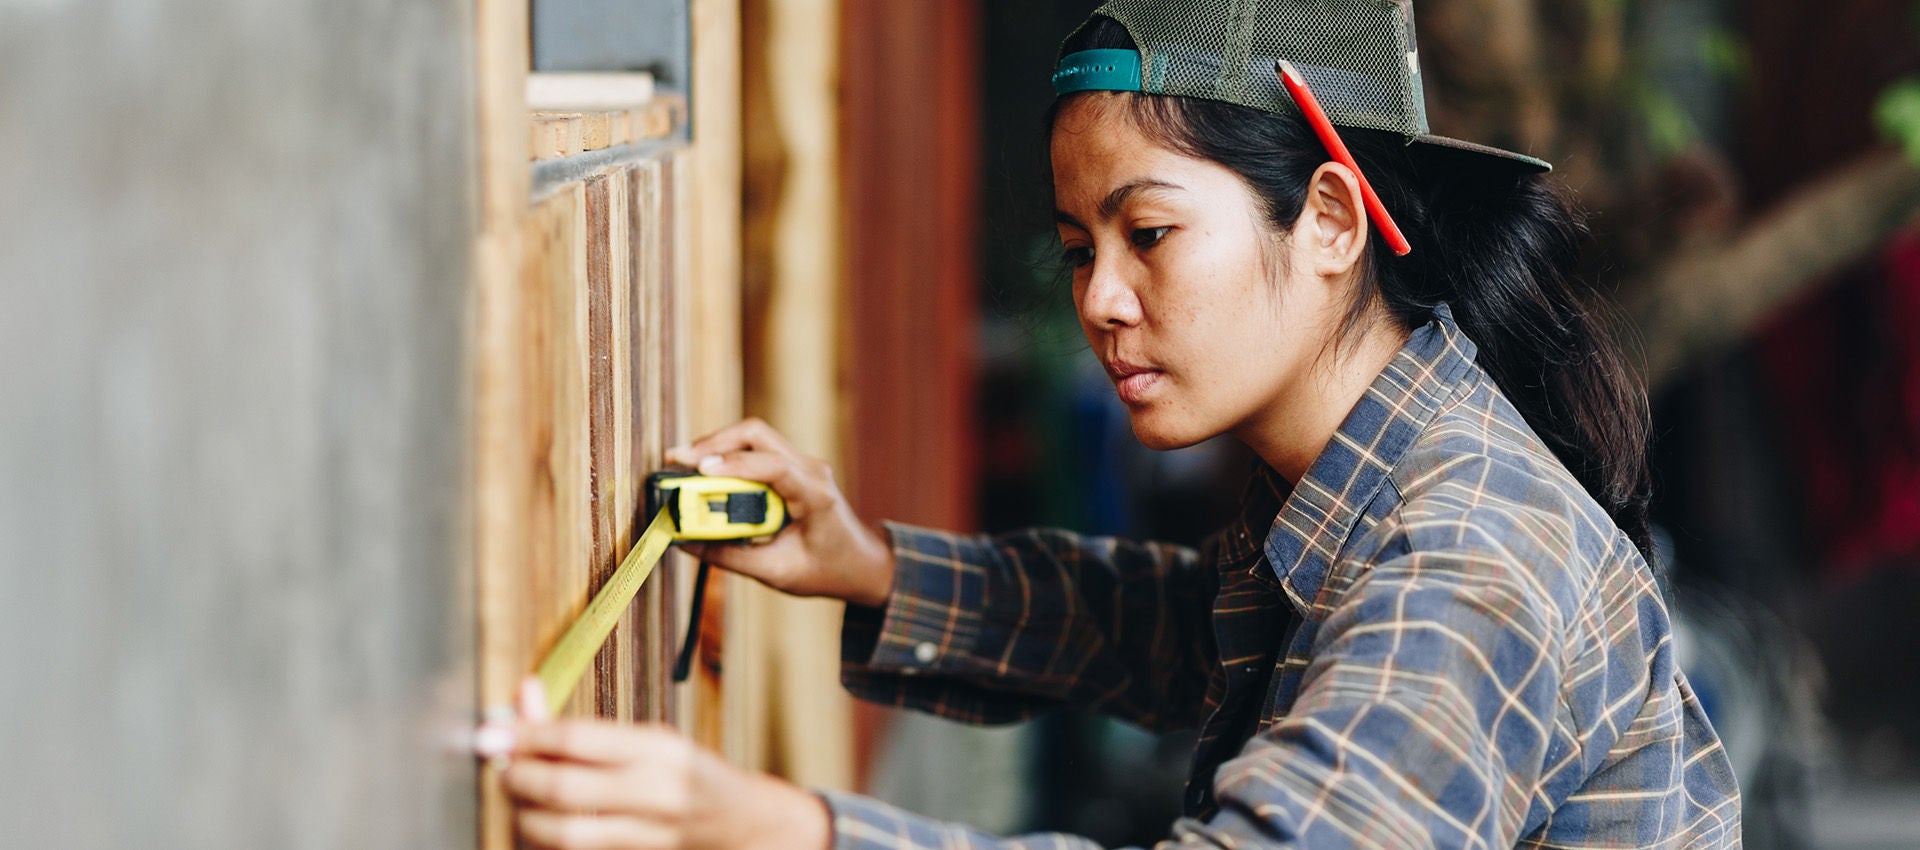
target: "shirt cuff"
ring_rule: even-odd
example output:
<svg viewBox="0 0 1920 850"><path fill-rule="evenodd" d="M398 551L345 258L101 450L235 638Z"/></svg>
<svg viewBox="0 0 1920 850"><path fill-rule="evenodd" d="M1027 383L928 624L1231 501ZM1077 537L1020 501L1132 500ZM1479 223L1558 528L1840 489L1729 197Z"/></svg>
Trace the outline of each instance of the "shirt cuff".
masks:
<svg viewBox="0 0 1920 850"><path fill-rule="evenodd" d="M987 582L985 561L993 556L991 545L980 538L885 522L895 560L894 581L885 607L847 606L842 629L842 663L848 667L872 672L941 673L960 666L979 645Z"/></svg>
<svg viewBox="0 0 1920 850"><path fill-rule="evenodd" d="M941 850L972 845L952 843L947 824L910 813L872 798L840 792L814 789L814 793L824 800L829 810L833 833L831 850Z"/></svg>

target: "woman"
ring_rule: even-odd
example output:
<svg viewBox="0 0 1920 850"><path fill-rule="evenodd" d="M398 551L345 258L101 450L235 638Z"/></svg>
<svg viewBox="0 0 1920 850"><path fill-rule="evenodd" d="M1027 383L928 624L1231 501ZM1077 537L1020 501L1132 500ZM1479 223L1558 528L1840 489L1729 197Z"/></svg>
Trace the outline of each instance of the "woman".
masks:
<svg viewBox="0 0 1920 850"><path fill-rule="evenodd" d="M1568 279L1582 228L1528 157L1426 135L1409 6L1400 0L1265 0L1250 4L1113 0L1067 41L1057 74L1050 144L1059 231L1080 321L1146 446L1167 450L1228 433L1261 458L1239 518L1200 551L1042 530L985 538L859 522L822 464L799 455L764 423L745 422L671 453L669 460L772 483L791 503L796 524L767 547L714 547L704 557L789 593L846 599L844 683L858 695L980 722L1008 721L1063 704L1088 705L1155 729L1200 728L1185 813L1163 846L1462 847L1738 846L1739 803L1728 760L1673 659L1668 621L1648 565L1645 395ZM846 794L809 792L728 766L668 730L584 722L520 724L505 780L529 840L554 847L1036 848L1092 845L1073 836L992 837ZM1274 75L1278 59L1296 65L1353 153L1331 156L1309 120L1316 107Z"/></svg>

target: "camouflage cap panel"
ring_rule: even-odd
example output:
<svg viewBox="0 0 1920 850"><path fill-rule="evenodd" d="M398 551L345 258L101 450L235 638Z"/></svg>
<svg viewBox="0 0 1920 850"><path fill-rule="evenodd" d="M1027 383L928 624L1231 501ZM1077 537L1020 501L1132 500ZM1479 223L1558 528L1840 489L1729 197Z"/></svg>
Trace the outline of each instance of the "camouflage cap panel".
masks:
<svg viewBox="0 0 1920 850"><path fill-rule="evenodd" d="M1273 70L1277 60L1286 59L1298 67L1334 124L1396 132L1412 138L1428 132L1415 46L1412 12L1409 0L1199 0L1175 4L1160 0L1109 0L1093 13L1124 25L1142 51L1142 91L1220 100L1274 112L1296 110Z"/></svg>

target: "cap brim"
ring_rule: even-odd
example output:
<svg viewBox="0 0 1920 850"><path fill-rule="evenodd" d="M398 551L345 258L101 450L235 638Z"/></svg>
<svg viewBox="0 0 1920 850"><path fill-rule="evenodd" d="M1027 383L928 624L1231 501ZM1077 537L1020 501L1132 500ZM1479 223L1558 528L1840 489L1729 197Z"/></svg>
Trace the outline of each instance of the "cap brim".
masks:
<svg viewBox="0 0 1920 850"><path fill-rule="evenodd" d="M1477 165L1528 174L1538 174L1550 172L1553 165L1541 159L1481 144L1429 134L1414 137L1413 142L1424 146L1431 152L1465 165Z"/></svg>

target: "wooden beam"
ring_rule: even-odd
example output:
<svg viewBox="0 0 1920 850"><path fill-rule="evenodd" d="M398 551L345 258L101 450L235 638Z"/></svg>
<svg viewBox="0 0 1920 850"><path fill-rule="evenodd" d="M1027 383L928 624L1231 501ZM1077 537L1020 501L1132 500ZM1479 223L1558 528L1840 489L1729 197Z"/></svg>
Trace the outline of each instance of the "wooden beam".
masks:
<svg viewBox="0 0 1920 850"><path fill-rule="evenodd" d="M665 244L677 223L672 216L673 208L666 194L665 163L655 159L633 168L632 229L636 366L629 385L639 412L633 437L640 475L658 468L665 445L666 420L674 411L661 390L671 364L665 356L664 291L674 283ZM672 719L670 673L677 642L674 586L679 560L670 558L660 569L660 578L646 585L639 605L647 613L645 634L639 636L635 662L645 670L636 697L646 719L664 721Z"/></svg>
<svg viewBox="0 0 1920 850"><path fill-rule="evenodd" d="M687 113L687 104L684 98L673 94L662 94L646 104L630 110L628 119L633 140L662 139L669 137L685 124Z"/></svg>
<svg viewBox="0 0 1920 850"><path fill-rule="evenodd" d="M644 349L638 330L637 264L633 197L639 190L633 170L623 170L612 176L606 237L609 245L611 336L609 349L613 366L612 374L614 474L610 485L614 490L615 553L625 553L633 546L644 502L644 473L649 469L636 438L640 418L651 413L634 393L635 376L645 365ZM647 675L642 665L644 644L636 645L649 622L645 605L637 602L627 613L610 641L619 651L620 698L617 718L631 721L645 716L645 706L639 696Z"/></svg>
<svg viewBox="0 0 1920 850"><path fill-rule="evenodd" d="M528 519L533 553L523 569L523 603L533 612L525 643L533 652L520 663L528 671L584 608L593 587L592 452L588 396L591 362L587 268L587 189L574 183L535 206L529 216L522 281L528 290L528 333L524 353L530 364L527 396L534 475ZM590 715L596 711L596 676L590 670L564 709L567 714Z"/></svg>
<svg viewBox="0 0 1920 850"><path fill-rule="evenodd" d="M694 181L693 158L683 151L668 158L660 172L661 210L668 223L658 248L663 253L660 264L669 277L661 292L661 398L667 414L661 418L663 446L679 445L697 436L690 426L692 411L691 365L693 261ZM723 601L714 603L715 615L701 619L703 632L714 631L713 636L699 638L700 652L687 683L664 700L663 712L667 720L698 735L700 729L720 729L720 682L722 671L718 663L724 640L717 630L724 622ZM660 619L666 634L678 641L686 632L679 612L690 612L698 564L684 553L670 552L665 568L669 570L668 615ZM695 718L694 706L703 706L709 715L704 719ZM713 581L715 587L725 587L725 581Z"/></svg>
<svg viewBox="0 0 1920 850"><path fill-rule="evenodd" d="M693 202L690 241L690 277L688 288L688 409L692 434L705 433L738 419L741 413L740 254L741 131L740 114L740 13L738 0L691 0L693 70L691 90L699 93L693 104L688 191ZM686 691L692 736L743 766L756 767L764 762L764 741L740 731L757 727L753 700L718 699L719 692L752 687L760 674L749 657L735 658L729 653L721 689L709 683ZM715 609L724 630L727 648L751 644L755 624L751 610ZM716 607L731 599L730 590L746 587L750 581L730 574L717 576L727 589L714 595Z"/></svg>
<svg viewBox="0 0 1920 850"><path fill-rule="evenodd" d="M581 153L585 148L585 123L582 114L562 112L534 112L532 116L529 140L530 159L537 160L566 157Z"/></svg>
<svg viewBox="0 0 1920 850"><path fill-rule="evenodd" d="M587 395L585 411L588 431L591 550L588 565L591 591L599 589L611 575L627 549L619 540L631 537L636 486L630 453L621 449L622 438L631 434L631 401L620 387L631 369L633 351L620 345L626 338L624 313L631 289L627 186L627 172L618 169L585 182ZM633 718L636 660L628 639L635 627L634 606L630 605L595 658L597 715L625 719Z"/></svg>
<svg viewBox="0 0 1920 850"><path fill-rule="evenodd" d="M477 193L480 200L480 229L472 262L475 324L473 457L475 578L479 701L488 715L497 718L511 706L514 687L527 669L517 575L530 554L525 521L532 469L527 463L530 441L524 416L526 363L521 355L526 296L519 283L522 249L521 221L526 211L530 177L527 167L529 122L524 96L530 57L527 0L479 0L475 7L475 42ZM509 811L496 771L488 767L481 772L479 844L488 850L510 850L513 840Z"/></svg>
<svg viewBox="0 0 1920 850"><path fill-rule="evenodd" d="M746 159L747 407L773 424L801 451L837 465L840 455L838 323L841 288L838 0L769 0L748 5L744 28ZM785 596L753 587L766 627L758 648L772 677L758 689L771 727L770 768L806 787L852 788L851 699L837 684L840 604Z"/></svg>
<svg viewBox="0 0 1920 850"><path fill-rule="evenodd" d="M884 0L845 0L843 156L862 165L842 172L847 224L845 317L850 430L863 436L848 455L844 480L860 515L964 529L973 526L972 400L977 279L978 186L977 36L979 10L976 0L936 4L891 3Z"/></svg>
<svg viewBox="0 0 1920 850"><path fill-rule="evenodd" d="M840 480L860 515L964 530L974 527L973 407L979 139L977 47L981 8L979 0L926 3L843 0L841 156L854 167L841 171L844 217L843 372L848 433L861 435L847 447ZM885 708L856 706L858 765L867 766L886 722Z"/></svg>

